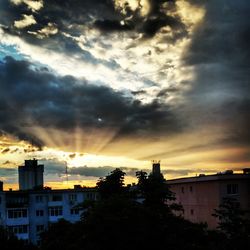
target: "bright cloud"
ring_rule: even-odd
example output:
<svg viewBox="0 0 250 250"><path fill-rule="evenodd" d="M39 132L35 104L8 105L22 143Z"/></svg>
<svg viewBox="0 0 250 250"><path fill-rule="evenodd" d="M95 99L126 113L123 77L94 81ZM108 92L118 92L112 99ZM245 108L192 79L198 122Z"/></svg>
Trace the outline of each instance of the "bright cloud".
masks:
<svg viewBox="0 0 250 250"><path fill-rule="evenodd" d="M40 10L43 6L43 0L11 0L9 1L15 5L25 4L28 8L35 12L36 11Z"/></svg>
<svg viewBox="0 0 250 250"><path fill-rule="evenodd" d="M19 20L14 22L14 26L18 29L22 29L29 26L33 24L36 24L36 21L33 15L25 15L24 13L23 18L24 19Z"/></svg>

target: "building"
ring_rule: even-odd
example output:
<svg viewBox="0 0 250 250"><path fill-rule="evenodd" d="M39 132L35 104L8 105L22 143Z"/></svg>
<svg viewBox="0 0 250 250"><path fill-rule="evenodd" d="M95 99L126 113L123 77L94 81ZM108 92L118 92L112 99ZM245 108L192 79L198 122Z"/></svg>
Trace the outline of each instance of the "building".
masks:
<svg viewBox="0 0 250 250"><path fill-rule="evenodd" d="M0 181L0 191L3 191L3 183L4 182Z"/></svg>
<svg viewBox="0 0 250 250"><path fill-rule="evenodd" d="M160 161L153 161L152 164L152 174L155 176L160 176L161 172L160 167Z"/></svg>
<svg viewBox="0 0 250 250"><path fill-rule="evenodd" d="M19 189L22 190L30 190L36 188L43 188L43 179L44 165L38 165L38 163L36 159L32 159L34 160L25 160L25 162L24 166L20 166L18 167L19 183Z"/></svg>
<svg viewBox="0 0 250 250"><path fill-rule="evenodd" d="M181 203L184 209L183 214L184 218L196 223L202 222L206 222L209 228L214 229L218 224L217 219L212 214L214 213L214 209L218 208L224 198L233 198L240 203L241 210L242 209L250 210L250 173L249 169L244 169L242 174L236 174L231 171L227 171L213 175L200 175L195 177L183 178L168 180L168 184L170 185L170 189L176 194L176 203Z"/></svg>
<svg viewBox="0 0 250 250"><path fill-rule="evenodd" d="M43 172L43 166L37 165L37 161L32 160L30 161L25 161L25 165L22 169L20 174L20 167L19 170L19 177L23 178L20 187L21 190L15 191L4 191L0 188L0 225L4 226L7 230L14 233L20 239L26 240L35 244L39 244L41 232L47 229L50 224L56 222L62 218L73 223L79 221L82 211L76 206L87 200L95 200L98 198L96 190L93 188L84 188L79 185L75 185L74 189L69 189L53 190L49 188L42 188L38 184L42 184L43 177L35 180L35 174L40 175L41 171ZM31 174L23 173L22 171L30 171ZM32 171L34 167L36 171ZM31 184L34 188L31 189Z"/></svg>

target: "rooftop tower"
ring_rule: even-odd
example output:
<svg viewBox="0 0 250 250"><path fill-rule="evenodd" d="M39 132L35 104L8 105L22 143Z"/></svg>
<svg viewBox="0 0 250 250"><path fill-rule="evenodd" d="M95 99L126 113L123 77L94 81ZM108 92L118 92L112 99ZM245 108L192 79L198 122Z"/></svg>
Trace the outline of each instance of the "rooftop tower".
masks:
<svg viewBox="0 0 250 250"><path fill-rule="evenodd" d="M25 160L25 162L24 166L20 166L18 167L19 181L19 190L29 190L39 188L43 188L44 183L43 176L44 169L44 165L38 165L38 161L35 159L31 160Z"/></svg>
<svg viewBox="0 0 250 250"><path fill-rule="evenodd" d="M157 161L153 160L152 163L152 174L155 176L159 176L161 174L160 165L160 161Z"/></svg>

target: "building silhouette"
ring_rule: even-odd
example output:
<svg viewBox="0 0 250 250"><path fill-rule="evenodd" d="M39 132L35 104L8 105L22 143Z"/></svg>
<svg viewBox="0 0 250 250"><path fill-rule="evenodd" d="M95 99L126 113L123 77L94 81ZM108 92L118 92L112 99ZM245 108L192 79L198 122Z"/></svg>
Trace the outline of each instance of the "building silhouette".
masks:
<svg viewBox="0 0 250 250"><path fill-rule="evenodd" d="M161 174L160 165L160 161L152 161L152 174L155 176L160 176Z"/></svg>
<svg viewBox="0 0 250 250"><path fill-rule="evenodd" d="M44 169L44 165L38 165L38 163L36 159L32 159L34 160L25 160L25 164L23 166L19 166L18 168L19 184L19 190L30 190L36 188L41 188L42 190L44 183L43 177Z"/></svg>

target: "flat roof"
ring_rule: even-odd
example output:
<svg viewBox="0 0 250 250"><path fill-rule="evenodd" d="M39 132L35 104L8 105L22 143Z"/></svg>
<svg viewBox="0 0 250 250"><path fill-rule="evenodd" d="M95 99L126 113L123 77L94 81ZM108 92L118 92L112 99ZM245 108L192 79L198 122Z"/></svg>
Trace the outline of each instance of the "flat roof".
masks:
<svg viewBox="0 0 250 250"><path fill-rule="evenodd" d="M216 174L212 175L202 175L191 177L178 178L174 179L167 180L167 183L171 185L172 184L190 183L199 182L217 181L228 180L239 180L250 179L250 174Z"/></svg>
<svg viewBox="0 0 250 250"><path fill-rule="evenodd" d="M33 190L6 190L0 191L0 193L15 194L42 194L57 193L74 192L87 192L96 191L96 188L82 187L83 188L79 188L73 189L75 188L69 189L51 189Z"/></svg>

